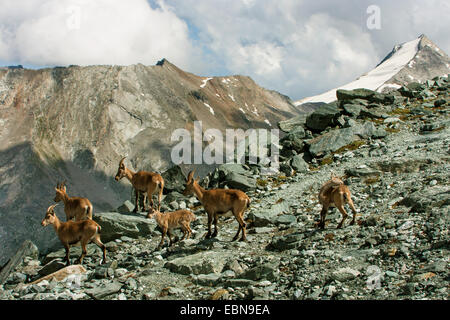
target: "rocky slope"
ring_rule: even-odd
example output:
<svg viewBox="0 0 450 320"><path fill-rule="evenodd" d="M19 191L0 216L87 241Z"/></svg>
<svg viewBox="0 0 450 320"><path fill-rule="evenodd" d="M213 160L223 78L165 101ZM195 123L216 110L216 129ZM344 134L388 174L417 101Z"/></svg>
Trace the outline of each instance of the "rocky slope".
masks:
<svg viewBox="0 0 450 320"><path fill-rule="evenodd" d="M89 247L83 270L74 271L75 275L58 280L49 278L33 284L29 283L62 268L63 249L44 255L28 244L27 249L13 259L17 265L6 278L0 290L0 298L9 299L316 299L448 299L449 277L449 237L448 233L450 198L449 178L450 134L449 77L431 79L424 84L412 83L387 95L364 89L337 92L338 101L324 106L309 115L280 123L287 133L281 142L283 175L263 176L259 166L223 165L202 181L203 185L214 186L241 185L253 200L246 216L248 224L248 242L230 242L238 226L234 218L221 218L217 239L205 240L206 216L196 198L186 198L175 191L165 197L163 210L190 207L199 217L193 225L193 238L176 243L173 247L155 251L161 237L155 222L126 212L133 210L130 203L123 204L119 213L98 213L96 218L104 229L103 239L107 242L107 265L99 265L101 254L94 246ZM337 210L330 210L325 230L318 230L316 226L321 208L317 200L317 192L332 172L344 176L358 211L356 225L335 229L341 217ZM72 260L79 254L79 249L73 251Z"/></svg>
<svg viewBox="0 0 450 320"><path fill-rule="evenodd" d="M365 88L381 92L388 90L396 89L411 82L422 82L433 77L445 75L450 72L450 59L447 54L429 39L425 35L421 35L417 39L395 46L391 52L372 70L361 76L354 81L316 96L304 98L293 103L298 106L306 106L321 102L328 103L336 100L336 90L341 89L350 90L360 88Z"/></svg>
<svg viewBox="0 0 450 320"><path fill-rule="evenodd" d="M89 197L94 206L94 212L113 209L130 196L129 182L118 183L113 180L120 158L126 154L129 166L137 170L155 170L161 172L171 167L170 155L171 147L179 141L170 142L172 132L180 127L192 130L193 120L203 121L203 130L214 128L221 130L228 128L269 128L278 122L300 113L303 109L294 107L288 97L260 87L249 77L239 76L205 78L185 72L166 60L162 60L155 66L134 65L130 66L75 66L33 70L17 68L0 68L0 220L0 265L4 264L21 242L29 237L41 248L48 247L51 241L47 233L36 227L43 213L41 208L47 208L54 196L54 187L57 181L66 179L69 195Z"/></svg>

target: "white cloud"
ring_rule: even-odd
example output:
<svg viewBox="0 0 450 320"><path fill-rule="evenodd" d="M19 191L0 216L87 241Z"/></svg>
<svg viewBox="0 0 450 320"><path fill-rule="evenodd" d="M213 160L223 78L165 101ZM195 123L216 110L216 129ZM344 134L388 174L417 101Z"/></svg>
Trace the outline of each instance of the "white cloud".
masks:
<svg viewBox="0 0 450 320"><path fill-rule="evenodd" d="M43 65L92 64L116 64L123 65L139 63L152 64L164 57L183 68L195 65L196 52L191 43L186 22L177 17L161 0L159 8L153 9L146 0L98 0L94 1L82 0L30 0L26 1L2 0L2 9L0 13L0 60L9 61L19 61L25 64Z"/></svg>
<svg viewBox="0 0 450 320"><path fill-rule="evenodd" d="M450 5L447 0L410 0L406 1L372 0L345 1L319 0L312 1L298 0L156 0L158 5L151 7L146 0L0 0L0 61L37 65L98 64L132 64L136 63L153 64L164 56L184 70L205 76L237 74L249 75L260 85L288 95L294 100L318 94L349 82L373 68L396 44L409 41L424 33L449 54L450 40L448 36ZM366 23L368 16L366 10L369 5L380 6L381 30L369 30ZM80 7L80 29L69 28L77 23L72 7Z"/></svg>

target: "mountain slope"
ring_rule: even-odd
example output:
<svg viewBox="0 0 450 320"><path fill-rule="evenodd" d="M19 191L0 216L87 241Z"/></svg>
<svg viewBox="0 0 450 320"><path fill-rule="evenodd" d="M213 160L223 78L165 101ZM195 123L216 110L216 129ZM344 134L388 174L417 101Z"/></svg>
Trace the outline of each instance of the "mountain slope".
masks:
<svg viewBox="0 0 450 320"><path fill-rule="evenodd" d="M293 106L289 98L278 93L259 87L250 77L238 76L206 78L185 72L166 60L162 60L155 66L134 65L128 66L73 66L31 70L16 68L0 68L0 218L2 222L0 229L0 265L5 262L9 254L26 238L30 237L41 248L45 248L54 237L53 231L42 228L39 223L46 209L53 202L55 182L67 179L68 195L87 197L93 202L94 212L101 210L111 210L130 197L131 186L128 181L116 182L113 178L117 170L118 162L122 156L127 155L127 165L136 170L155 170L160 172L172 166L170 158L171 147L179 142L170 140L173 130L180 128L192 129L192 122L198 120L203 121L203 129L216 128L223 131L227 128L276 128L276 123L301 113L301 109Z"/></svg>
<svg viewBox="0 0 450 320"><path fill-rule="evenodd" d="M397 88L410 82L420 82L438 76L447 75L450 71L450 60L446 53L441 50L430 40L424 34L418 38L397 46L371 71L363 75L354 81L316 96L304 98L293 103L298 106L308 103L324 102L328 103L336 100L336 90L341 89L351 90L358 88L365 88L381 92L386 88Z"/></svg>

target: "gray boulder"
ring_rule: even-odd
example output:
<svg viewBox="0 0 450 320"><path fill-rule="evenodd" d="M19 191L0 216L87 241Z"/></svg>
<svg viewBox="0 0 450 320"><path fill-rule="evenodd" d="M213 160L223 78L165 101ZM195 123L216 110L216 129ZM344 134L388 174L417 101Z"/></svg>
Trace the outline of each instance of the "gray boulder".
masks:
<svg viewBox="0 0 450 320"><path fill-rule="evenodd" d="M306 120L306 127L312 130L317 131L322 131L329 126L332 125L334 119L338 117L341 111L334 102L330 104L327 104L320 107L315 111L313 113L309 114Z"/></svg>
<svg viewBox="0 0 450 320"><path fill-rule="evenodd" d="M256 179L240 174L233 172L231 172L226 175L224 182L224 184L228 185L230 188L234 189L238 189L244 191L248 191L254 189L256 189Z"/></svg>
<svg viewBox="0 0 450 320"><path fill-rule="evenodd" d="M417 191L409 195L399 202L399 204L409 207L411 207L411 211L418 212L425 212L429 211L433 207L441 207L450 205L450 187L441 185L438 185L421 190Z"/></svg>
<svg viewBox="0 0 450 320"><path fill-rule="evenodd" d="M164 192L167 193L175 191L181 193L183 192L186 180L186 179L180 166L174 166L169 169L160 175L163 177L164 181Z"/></svg>
<svg viewBox="0 0 450 320"><path fill-rule="evenodd" d="M276 280L279 276L279 273L278 266L273 264L262 264L264 265L259 265L246 271L242 274L241 273L240 278L245 279L256 281L262 280L263 279L267 280L272 281Z"/></svg>
<svg viewBox="0 0 450 320"><path fill-rule="evenodd" d="M135 207L131 202L132 201L126 200L121 206L117 208L117 212L122 213L132 213Z"/></svg>
<svg viewBox="0 0 450 320"><path fill-rule="evenodd" d="M140 236L145 237L150 235L155 228L156 224L154 220L145 218L145 214L121 214L113 212L108 212L106 213L97 213L93 216L93 220L97 222L101 227L101 238L104 243L114 240L123 236L126 236L132 238L137 238Z"/></svg>
<svg viewBox="0 0 450 320"><path fill-rule="evenodd" d="M0 273L0 284L3 284L10 274L23 260L26 257L38 258L39 254L38 248L30 240L25 240L15 254L1 270Z"/></svg>
<svg viewBox="0 0 450 320"><path fill-rule="evenodd" d="M99 300L107 297L115 293L119 292L123 285L123 284L118 281L113 281L93 288L87 289L85 291L88 295L97 300Z"/></svg>
<svg viewBox="0 0 450 320"><path fill-rule="evenodd" d="M221 273L224 268L227 258L229 258L229 254L221 252L211 251L205 251L182 257L176 258L172 260L165 263L164 267L175 273L186 275L194 274L195 275L204 274Z"/></svg>
<svg viewBox="0 0 450 320"><path fill-rule="evenodd" d="M305 113L306 114L301 114L295 117L278 123L278 127L283 131L287 133L288 133L300 127L304 127L306 123L307 114Z"/></svg>
<svg viewBox="0 0 450 320"><path fill-rule="evenodd" d="M326 133L308 141L309 149L310 154L315 157L319 157L324 155L329 152L333 152L360 139L354 132L352 128L344 128L332 130Z"/></svg>
<svg viewBox="0 0 450 320"><path fill-rule="evenodd" d="M361 105L353 104L344 104L343 108L345 113L353 117L358 117L363 107Z"/></svg>
<svg viewBox="0 0 450 320"><path fill-rule="evenodd" d="M285 212L285 213L289 212L289 206L287 202L283 201L284 202L277 203L273 205L269 208L259 209L261 210L251 212L248 214L248 218L253 221L253 225L256 227L263 227L274 223L275 219L280 213Z"/></svg>
<svg viewBox="0 0 450 320"><path fill-rule="evenodd" d="M307 172L309 167L306 161L304 160L302 155L297 155L293 157L290 162L290 165L296 172L303 173Z"/></svg>
<svg viewBox="0 0 450 320"><path fill-rule="evenodd" d="M304 234L300 232L296 233L292 233L287 235L274 237L269 245L270 248L275 250L282 251L291 249L295 249L301 246L302 241L304 238Z"/></svg>

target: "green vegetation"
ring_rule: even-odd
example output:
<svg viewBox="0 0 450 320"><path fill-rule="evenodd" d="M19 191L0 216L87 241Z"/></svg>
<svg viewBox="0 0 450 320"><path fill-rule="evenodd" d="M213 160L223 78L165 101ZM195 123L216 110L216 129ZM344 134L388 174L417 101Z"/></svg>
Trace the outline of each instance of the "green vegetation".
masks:
<svg viewBox="0 0 450 320"><path fill-rule="evenodd" d="M340 148L334 152L333 153L333 154L337 154L342 153L348 151L352 151L357 149L363 145L367 144L366 143L366 141L362 140L357 140L347 145Z"/></svg>

